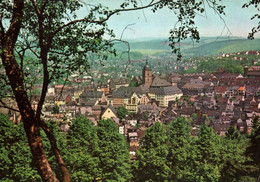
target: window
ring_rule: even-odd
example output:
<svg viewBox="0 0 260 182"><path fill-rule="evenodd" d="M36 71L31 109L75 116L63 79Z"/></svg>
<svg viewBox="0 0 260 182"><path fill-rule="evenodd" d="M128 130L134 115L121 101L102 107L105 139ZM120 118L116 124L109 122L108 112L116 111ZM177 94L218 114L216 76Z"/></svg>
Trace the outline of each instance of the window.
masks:
<svg viewBox="0 0 260 182"><path fill-rule="evenodd" d="M136 102L136 98L133 98L132 103L135 104Z"/></svg>

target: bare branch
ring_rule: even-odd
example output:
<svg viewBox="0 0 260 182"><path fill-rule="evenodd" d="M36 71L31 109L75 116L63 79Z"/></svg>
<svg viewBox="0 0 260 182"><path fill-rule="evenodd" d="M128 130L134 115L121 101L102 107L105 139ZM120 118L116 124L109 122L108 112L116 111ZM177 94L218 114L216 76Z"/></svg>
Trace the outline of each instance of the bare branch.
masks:
<svg viewBox="0 0 260 182"><path fill-rule="evenodd" d="M142 10L145 21L146 23L147 21L147 20L144 10ZM142 0L140 0L141 6L143 6ZM153 2L152 0L151 3Z"/></svg>
<svg viewBox="0 0 260 182"><path fill-rule="evenodd" d="M0 16L0 39L2 40L3 37L5 33L5 31L4 27L2 23L2 16Z"/></svg>
<svg viewBox="0 0 260 182"><path fill-rule="evenodd" d="M87 18L86 18L75 20L61 26L54 31L51 37L53 38L55 35L63 29L70 26L80 22L85 22L92 23L101 24L107 21L111 16L121 12L133 11L145 9L153 6L157 4L158 4L164 0L160 0L156 2L153 1L155 0L153 0L147 5L134 8L118 9L114 9L116 10L112 11L105 17L101 20L91 20Z"/></svg>
<svg viewBox="0 0 260 182"><path fill-rule="evenodd" d="M59 101L61 99L63 91L68 79L69 74L68 73L64 82L60 93L58 99Z"/></svg>
<svg viewBox="0 0 260 182"><path fill-rule="evenodd" d="M122 40L123 35L126 29L129 29L127 28L133 25L135 25L135 23L131 23L133 24L128 24L123 30L122 32L119 40Z"/></svg>
<svg viewBox="0 0 260 182"><path fill-rule="evenodd" d="M51 53L59 54L57 55L62 55L68 57L72 55L74 53L68 53L60 52L53 50L48 51Z"/></svg>
<svg viewBox="0 0 260 182"><path fill-rule="evenodd" d="M37 6L36 2L33 0L31 0L32 3L35 9L36 13L38 17L41 16L41 12Z"/></svg>
<svg viewBox="0 0 260 182"><path fill-rule="evenodd" d="M20 111L9 106L3 101L0 99L0 103L2 104L2 106L0 105L0 107L9 109L13 111L20 112Z"/></svg>
<svg viewBox="0 0 260 182"><path fill-rule="evenodd" d="M209 7L213 9L216 14L217 14L224 24L224 28L227 28L228 33L229 31L229 36L233 35L232 34L226 23L226 22L219 12L215 7L216 6L213 6L210 4L211 0L206 0L207 3Z"/></svg>
<svg viewBox="0 0 260 182"><path fill-rule="evenodd" d="M40 13L42 14L43 13L46 6L49 1L50 0L44 0L41 6Z"/></svg>

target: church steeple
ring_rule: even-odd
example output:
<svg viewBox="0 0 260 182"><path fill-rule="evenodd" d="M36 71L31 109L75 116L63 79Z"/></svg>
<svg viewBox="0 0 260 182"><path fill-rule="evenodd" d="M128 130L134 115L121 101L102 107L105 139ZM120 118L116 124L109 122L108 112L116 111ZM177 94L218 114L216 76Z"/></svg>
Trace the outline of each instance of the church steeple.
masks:
<svg viewBox="0 0 260 182"><path fill-rule="evenodd" d="M143 83L149 88L152 82L152 71L148 64L148 59L146 59L146 64L143 69Z"/></svg>

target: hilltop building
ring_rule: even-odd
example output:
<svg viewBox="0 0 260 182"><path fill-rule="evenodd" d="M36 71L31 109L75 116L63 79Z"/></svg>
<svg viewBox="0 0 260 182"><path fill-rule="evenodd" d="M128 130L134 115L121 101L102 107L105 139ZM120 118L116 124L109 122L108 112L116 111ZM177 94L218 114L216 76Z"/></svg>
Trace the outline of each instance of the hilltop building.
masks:
<svg viewBox="0 0 260 182"><path fill-rule="evenodd" d="M254 78L260 78L260 66L251 66L249 69L246 65L244 68L244 75L245 77Z"/></svg>

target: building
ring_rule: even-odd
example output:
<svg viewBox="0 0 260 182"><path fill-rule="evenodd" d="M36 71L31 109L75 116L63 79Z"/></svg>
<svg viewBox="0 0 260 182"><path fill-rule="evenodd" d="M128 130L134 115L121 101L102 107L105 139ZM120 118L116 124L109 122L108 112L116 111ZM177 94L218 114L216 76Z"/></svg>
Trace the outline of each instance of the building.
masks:
<svg viewBox="0 0 260 182"><path fill-rule="evenodd" d="M152 83L152 71L150 67L148 66L148 62L146 59L146 64L143 69L143 83L149 88Z"/></svg>
<svg viewBox="0 0 260 182"><path fill-rule="evenodd" d="M117 118L117 113L115 109L110 105L109 106L105 108L101 114L101 119L108 119Z"/></svg>
<svg viewBox="0 0 260 182"><path fill-rule="evenodd" d="M151 99L154 99L159 102L159 106L164 107L168 107L168 103L171 101L175 101L175 100L180 98L183 94L181 90L176 86L167 86L169 87L154 88L150 88L149 95Z"/></svg>
<svg viewBox="0 0 260 182"><path fill-rule="evenodd" d="M246 65L244 68L244 77L253 78L260 78L260 66L251 66L249 69Z"/></svg>

